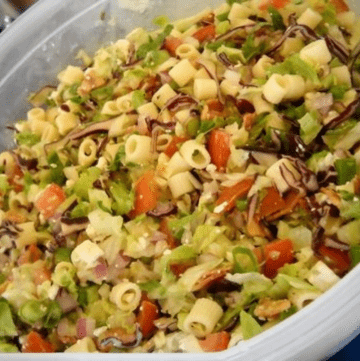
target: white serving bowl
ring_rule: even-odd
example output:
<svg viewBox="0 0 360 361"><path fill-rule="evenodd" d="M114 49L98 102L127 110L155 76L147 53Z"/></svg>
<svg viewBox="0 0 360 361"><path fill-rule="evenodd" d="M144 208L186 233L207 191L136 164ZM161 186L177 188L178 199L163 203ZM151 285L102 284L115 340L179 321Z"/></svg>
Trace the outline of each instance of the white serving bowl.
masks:
<svg viewBox="0 0 360 361"><path fill-rule="evenodd" d="M16 119L22 118L30 107L26 100L28 94L45 85L56 84L56 74L68 63L75 63L75 54L82 48L91 53L105 43L125 36L129 31L138 26L150 28L152 19L156 16L165 14L173 20L194 14L207 6L216 6L224 1L220 0L195 1L190 0L44 0L40 0L0 36L0 131L2 135L0 142L0 149L13 147L12 134L6 127ZM81 355L77 354L53 354L49 355L13 354L6 356L10 360L82 360L85 356L88 361L97 360L101 357L105 360L133 360L174 361L178 360L275 361L300 361L321 360L330 356L353 339L360 332L360 267L359 265L335 286L302 310L271 329L224 352L209 354L105 354L100 356L96 354ZM351 0L351 7L360 15L360 0ZM133 8L138 4L140 11L132 11L129 6Z"/></svg>

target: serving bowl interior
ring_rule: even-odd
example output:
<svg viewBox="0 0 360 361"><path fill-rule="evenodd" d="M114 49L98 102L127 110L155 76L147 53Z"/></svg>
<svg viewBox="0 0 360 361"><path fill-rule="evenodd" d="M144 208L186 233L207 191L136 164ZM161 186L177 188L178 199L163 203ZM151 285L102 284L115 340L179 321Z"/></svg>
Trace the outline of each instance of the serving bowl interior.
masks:
<svg viewBox="0 0 360 361"><path fill-rule="evenodd" d="M207 7L212 7L222 3L222 0L193 1L163 0L88 0L83 2L70 0L40 0L0 36L0 109L0 150L14 147L12 131L6 128L16 120L23 118L30 106L27 100L28 94L46 85L57 85L56 76L66 64L79 64L75 57L79 50L83 49L90 54L103 45L123 37L135 27L142 26L148 29L152 27L152 21L154 17L165 14L173 20L189 16ZM251 361L260 360L275 361L318 360L331 355L357 335L360 324L360 268L357 267L329 291L304 309L275 327L250 340L242 342L227 351L205 356L209 360L244 360ZM148 354L146 360L203 360L205 355L172 354ZM104 356L107 360L144 359L144 355L129 354L119 355L108 354ZM360 1L352 0L351 7L360 15ZM9 359L31 358L38 359L36 355L13 355ZM51 359L69 359L69 355L57 354L51 355ZM92 354L85 356L89 359L99 359L97 355ZM76 356L70 356L73 360L81 359ZM44 355L42 359L50 359L50 356Z"/></svg>

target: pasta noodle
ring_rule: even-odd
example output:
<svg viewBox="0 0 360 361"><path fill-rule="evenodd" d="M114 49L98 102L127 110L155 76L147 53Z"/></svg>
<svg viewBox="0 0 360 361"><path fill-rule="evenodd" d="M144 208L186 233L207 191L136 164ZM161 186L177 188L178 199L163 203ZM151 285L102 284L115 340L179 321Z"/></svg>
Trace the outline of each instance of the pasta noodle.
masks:
<svg viewBox="0 0 360 361"><path fill-rule="evenodd" d="M141 164L151 160L152 156L151 151L151 138L146 136L135 135L131 135L127 140L125 144L126 162L140 163Z"/></svg>
<svg viewBox="0 0 360 361"><path fill-rule="evenodd" d="M194 80L194 94L196 98L200 100L204 100L208 99L215 98L217 94L217 85L215 80L211 79L199 79L199 78Z"/></svg>
<svg viewBox="0 0 360 361"><path fill-rule="evenodd" d="M117 305L117 307L123 311L132 311L138 307L141 297L141 290L136 284L129 282L124 281L118 284L114 287L112 289L109 297L111 301Z"/></svg>
<svg viewBox="0 0 360 361"><path fill-rule="evenodd" d="M327 64L331 61L332 57L326 44L325 40L321 39L323 40L318 40L311 43L303 48L300 52L300 56L303 60L313 64L323 65Z"/></svg>
<svg viewBox="0 0 360 361"><path fill-rule="evenodd" d="M188 59L183 59L169 71L169 74L180 87L184 86L190 82L193 78L197 70L193 67Z"/></svg>
<svg viewBox="0 0 360 361"><path fill-rule="evenodd" d="M176 55L181 59L188 59L193 60L197 59L200 55L200 54L194 45L186 43L184 43L177 47L176 51Z"/></svg>
<svg viewBox="0 0 360 361"><path fill-rule="evenodd" d="M155 93L152 99L152 102L158 106L160 108L162 108L166 103L166 102L172 98L174 98L176 95L175 91L171 88L169 84L165 84Z"/></svg>
<svg viewBox="0 0 360 361"><path fill-rule="evenodd" d="M97 147L95 143L92 139L88 138L81 143L81 144L79 148L78 159L78 161L79 165L84 166L88 166L92 164L96 159Z"/></svg>
<svg viewBox="0 0 360 361"><path fill-rule="evenodd" d="M203 169L209 164L211 159L209 154L205 147L194 140L189 140L182 145L180 149L180 153L184 159L192 168L199 169Z"/></svg>
<svg viewBox="0 0 360 361"><path fill-rule="evenodd" d="M215 302L206 298L196 299L196 302L184 321L183 327L185 331L193 334L198 337L203 337L211 333L219 320L223 314L221 307Z"/></svg>

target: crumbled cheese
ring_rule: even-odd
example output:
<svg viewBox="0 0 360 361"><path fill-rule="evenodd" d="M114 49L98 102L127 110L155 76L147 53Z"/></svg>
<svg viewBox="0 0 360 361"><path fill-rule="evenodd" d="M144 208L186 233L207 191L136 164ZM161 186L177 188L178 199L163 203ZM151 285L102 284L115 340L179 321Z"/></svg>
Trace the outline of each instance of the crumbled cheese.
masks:
<svg viewBox="0 0 360 361"><path fill-rule="evenodd" d="M73 251L71 255L71 260L75 265L79 265L84 264L87 269L91 268L95 266L98 258L104 256L104 251L98 246L94 243L89 240L86 240L76 247Z"/></svg>
<svg viewBox="0 0 360 361"><path fill-rule="evenodd" d="M93 334L95 337L99 337L102 333L106 331L108 328L107 326L103 326L103 327L96 328L93 332Z"/></svg>
<svg viewBox="0 0 360 361"><path fill-rule="evenodd" d="M222 203L216 207L215 207L213 212L217 214L222 213L225 209L228 204L228 202L226 201Z"/></svg>

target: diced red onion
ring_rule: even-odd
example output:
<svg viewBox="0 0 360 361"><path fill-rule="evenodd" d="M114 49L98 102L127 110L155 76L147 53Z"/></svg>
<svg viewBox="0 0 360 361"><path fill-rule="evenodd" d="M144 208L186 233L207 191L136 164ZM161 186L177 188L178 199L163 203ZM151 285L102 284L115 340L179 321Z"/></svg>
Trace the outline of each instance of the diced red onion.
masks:
<svg viewBox="0 0 360 361"><path fill-rule="evenodd" d="M73 296L68 293L65 289L61 289L56 297L56 301L57 301L63 313L67 313L77 308L78 304L76 300L73 297Z"/></svg>
<svg viewBox="0 0 360 361"><path fill-rule="evenodd" d="M96 322L95 319L91 318L79 318L77 321L76 327L77 337L79 339L89 336L91 337L96 326Z"/></svg>

